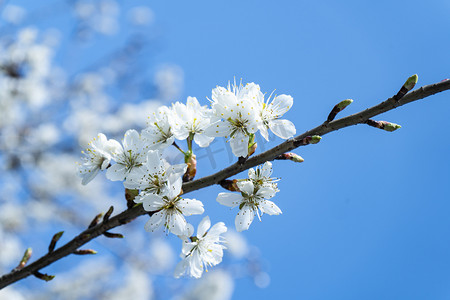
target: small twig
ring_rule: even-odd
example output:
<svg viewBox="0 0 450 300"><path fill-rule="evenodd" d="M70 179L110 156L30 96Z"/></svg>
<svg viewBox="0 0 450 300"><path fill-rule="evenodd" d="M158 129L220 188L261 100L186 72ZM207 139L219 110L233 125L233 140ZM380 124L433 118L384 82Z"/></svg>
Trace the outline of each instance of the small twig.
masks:
<svg viewBox="0 0 450 300"><path fill-rule="evenodd" d="M90 249L78 249L74 251L73 254L80 255L86 255L97 254L97 251Z"/></svg>
<svg viewBox="0 0 450 300"><path fill-rule="evenodd" d="M110 207L103 217L103 222L107 222L109 219L114 209L113 205L112 207L111 205Z"/></svg>
<svg viewBox="0 0 450 300"><path fill-rule="evenodd" d="M13 271L17 271L23 269L29 260L32 254L32 248L27 248L19 264L16 268L13 269Z"/></svg>
<svg viewBox="0 0 450 300"><path fill-rule="evenodd" d="M338 113L345 109L348 105L349 105L354 101L351 99L347 99L342 101L341 102L334 106L332 110L328 116L326 122L330 122L334 120Z"/></svg>
<svg viewBox="0 0 450 300"><path fill-rule="evenodd" d="M96 215L88 227L89 228L91 228L95 226L99 223L100 220L103 215L103 213L99 213L101 214Z"/></svg>
<svg viewBox="0 0 450 300"><path fill-rule="evenodd" d="M55 276L56 275L50 275L43 273L38 272L40 271L36 271L32 274L36 277L47 282L52 280Z"/></svg>
<svg viewBox="0 0 450 300"><path fill-rule="evenodd" d="M122 234L116 233L105 232L102 234L106 237L111 238L124 238L124 236Z"/></svg>
<svg viewBox="0 0 450 300"><path fill-rule="evenodd" d="M53 237L49 245L48 252L50 253L54 251L56 244L59 240L63 234L64 232L65 231L61 231L57 233L53 236Z"/></svg>
<svg viewBox="0 0 450 300"><path fill-rule="evenodd" d="M401 126L397 124L385 121L377 121L370 119L368 119L365 123L370 126L390 132L392 132L400 128L401 128Z"/></svg>
<svg viewBox="0 0 450 300"><path fill-rule="evenodd" d="M299 163L304 162L304 160L300 155L290 152L286 153L284 153L274 158L274 160L290 160L294 162L298 162Z"/></svg>
<svg viewBox="0 0 450 300"><path fill-rule="evenodd" d="M405 83L401 88L397 94L393 97L397 102L399 100L411 90L413 89L418 80L418 75L416 74L407 79Z"/></svg>

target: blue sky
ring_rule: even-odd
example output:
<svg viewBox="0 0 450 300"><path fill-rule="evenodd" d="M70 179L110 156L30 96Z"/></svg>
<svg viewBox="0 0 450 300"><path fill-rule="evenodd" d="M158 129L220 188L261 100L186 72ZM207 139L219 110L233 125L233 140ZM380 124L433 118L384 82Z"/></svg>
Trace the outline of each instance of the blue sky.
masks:
<svg viewBox="0 0 450 300"><path fill-rule="evenodd" d="M274 162L274 175L282 178L279 184L280 192L275 200L284 213L280 216L264 216L261 222L254 222L245 236L253 244L257 245L266 261L272 282L266 289L258 289L246 278L237 282L234 298L278 299L448 299L450 295L450 165L450 148L448 118L450 111L450 92L443 93L402 107L376 118L400 124L403 128L391 133L360 125L326 135L319 144L296 150L306 161L297 165L287 162ZM285 117L295 123L299 134L322 123L334 105L343 99L352 98L355 102L338 116L357 112L380 102L395 94L409 76L416 73L420 76L418 86L440 81L450 76L450 3L446 1L173 1L139 1L127 2L125 7L149 2L155 13L157 30L160 34L159 49L152 62L178 64L184 70L185 82L183 97L194 96L205 103L215 85L224 85L235 77L260 84L263 91L289 94L294 97L294 106ZM194 194L204 201L213 221L223 220L232 226L236 211L223 208L213 200L220 188L212 187ZM199 160L199 175L205 175L229 164L226 160L213 169L207 160ZM114 41L105 41L105 47L114 46Z"/></svg>

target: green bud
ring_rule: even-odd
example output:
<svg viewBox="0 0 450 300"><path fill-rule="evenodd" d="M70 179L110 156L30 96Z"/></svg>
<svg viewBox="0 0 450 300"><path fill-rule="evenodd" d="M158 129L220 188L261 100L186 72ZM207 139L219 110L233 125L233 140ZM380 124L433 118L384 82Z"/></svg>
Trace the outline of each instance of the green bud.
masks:
<svg viewBox="0 0 450 300"><path fill-rule="evenodd" d="M55 276L54 275L50 275L42 273L41 273L38 271L37 271L33 273L34 276L42 280L47 281L47 282L52 280Z"/></svg>
<svg viewBox="0 0 450 300"><path fill-rule="evenodd" d="M309 143L313 144L315 144L319 143L322 138L321 136L315 135L313 137L312 135L311 142Z"/></svg>
<svg viewBox="0 0 450 300"><path fill-rule="evenodd" d="M402 126L397 124L384 121L381 121L382 124L383 122L383 128L385 131L392 132L400 128L402 128L400 127Z"/></svg>
<svg viewBox="0 0 450 300"><path fill-rule="evenodd" d="M406 88L408 92L409 91L413 89L415 85L418 81L418 75L416 74L414 74L406 80L405 85L404 83L403 87Z"/></svg>
<svg viewBox="0 0 450 300"><path fill-rule="evenodd" d="M347 99L345 100L344 100L337 104L338 109L342 110L344 109L354 101L351 99Z"/></svg>

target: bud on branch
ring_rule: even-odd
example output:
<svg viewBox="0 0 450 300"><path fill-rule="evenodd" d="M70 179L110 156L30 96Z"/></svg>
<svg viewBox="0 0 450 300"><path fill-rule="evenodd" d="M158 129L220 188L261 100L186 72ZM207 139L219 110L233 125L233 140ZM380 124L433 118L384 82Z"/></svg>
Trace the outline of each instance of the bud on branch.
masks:
<svg viewBox="0 0 450 300"><path fill-rule="evenodd" d="M394 97L394 99L398 101L399 100L407 93L414 88L415 85L418 81L418 75L416 74L408 78L402 87L399 91Z"/></svg>
<svg viewBox="0 0 450 300"><path fill-rule="evenodd" d="M78 249L73 252L73 254L80 255L84 255L97 254L97 251L90 249Z"/></svg>
<svg viewBox="0 0 450 300"><path fill-rule="evenodd" d="M235 179L231 180L225 179L223 180L222 180L218 183L225 189L231 191L235 191L240 192L240 190L237 185L237 182L239 182Z"/></svg>
<svg viewBox="0 0 450 300"><path fill-rule="evenodd" d="M38 271L37 271L33 273L34 276L38 278L47 282L52 280L55 276L56 275L50 275L42 273L41 273Z"/></svg>
<svg viewBox="0 0 450 300"><path fill-rule="evenodd" d="M32 254L32 248L27 248L25 252L22 258L22 259L19 264L13 271L16 271L21 269L25 267L25 266L29 260Z"/></svg>
<svg viewBox="0 0 450 300"><path fill-rule="evenodd" d="M56 233L53 237L49 245L49 253L53 252L53 251L55 248L56 244L59 240L63 234L65 232L63 231Z"/></svg>
<svg viewBox="0 0 450 300"><path fill-rule="evenodd" d="M370 119L366 121L366 124L373 127L385 130L385 131L392 132L402 127L401 126L401 125L385 121L377 121Z"/></svg>
<svg viewBox="0 0 450 300"><path fill-rule="evenodd" d="M336 105L334 107L330 113L327 118L327 122L329 122L333 121L337 114L343 110L354 101L351 99L347 99L342 101Z"/></svg>
<svg viewBox="0 0 450 300"><path fill-rule="evenodd" d="M277 160L290 160L294 162L298 162L299 163L304 162L304 160L300 155L290 152L279 155L279 156L273 159Z"/></svg>

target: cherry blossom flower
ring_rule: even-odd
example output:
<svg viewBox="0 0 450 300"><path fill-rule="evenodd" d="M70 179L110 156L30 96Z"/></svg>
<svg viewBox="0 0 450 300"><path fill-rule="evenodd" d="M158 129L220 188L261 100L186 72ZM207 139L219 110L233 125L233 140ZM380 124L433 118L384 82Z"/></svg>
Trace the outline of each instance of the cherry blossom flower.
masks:
<svg viewBox="0 0 450 300"><path fill-rule="evenodd" d="M149 150L149 146L141 137L139 133L135 130L127 130L122 141L123 146L116 150L113 154L113 158L116 163L109 168L106 173L106 177L110 180L115 181L123 181L131 172L135 171L145 163L147 159L147 154Z"/></svg>
<svg viewBox="0 0 450 300"><path fill-rule="evenodd" d="M272 198L276 193L278 191L271 186L255 186L252 180L246 180L237 183L237 184L242 194L232 193L219 193L217 200L220 204L231 207L239 206L240 210L237 215L235 221L236 230L240 232L248 229L256 214L261 221L260 216L265 213L271 215L276 215L281 214L281 211L277 205L271 201L266 200Z"/></svg>
<svg viewBox="0 0 450 300"><path fill-rule="evenodd" d="M223 253L223 249L227 248L223 245L220 244L224 242L224 238L220 235L228 230L223 222L216 223L212 228L209 216L203 218L198 227L196 237L191 237L193 230L192 226L189 226L187 235L182 237L183 243L181 257L183 260L179 262L174 271L174 276L177 278L184 275L188 275L199 279L203 275L203 270L210 266L214 266L218 264L222 261Z"/></svg>
<svg viewBox="0 0 450 300"><path fill-rule="evenodd" d="M145 197L146 194L150 193L159 194L161 195L167 193L168 189L168 183L169 181L173 182L182 177L186 171L187 165L185 164L171 165L164 160L160 152L150 150L147 155L147 160L145 164L128 175L124 183L125 188L142 190L141 191L137 198Z"/></svg>
<svg viewBox="0 0 450 300"><path fill-rule="evenodd" d="M82 179L82 184L85 185L91 181L97 175L100 170L105 170L109 165L112 158L113 153L120 150L122 148L120 144L116 141L112 139L108 140L104 134L101 133L89 143L89 148L86 149L86 151L82 151L85 157L82 157L83 163L78 165L79 175Z"/></svg>
<svg viewBox="0 0 450 300"><path fill-rule="evenodd" d="M201 147L207 147L214 138L204 134L204 130L210 125L209 110L205 106L201 106L195 97L188 97L186 105L179 102L174 103L172 106L173 115L172 122L172 131L176 139L183 140L187 139L188 137L193 138L197 145Z"/></svg>
<svg viewBox="0 0 450 300"><path fill-rule="evenodd" d="M147 123L148 127L142 131L142 135L148 142L151 150L162 150L173 144L175 137L172 131L170 121L173 117L172 111L166 106L161 106L158 110L151 115Z"/></svg>
<svg viewBox="0 0 450 300"><path fill-rule="evenodd" d="M289 95L281 95L277 96L269 103L271 96L264 102L264 95L260 91L257 96L258 102L259 113L261 120L258 127L262 136L268 141L268 128L276 135L281 138L286 139L293 137L296 133L296 129L294 125L291 121L283 119L278 119L282 116L292 107L293 103L293 98Z"/></svg>
<svg viewBox="0 0 450 300"><path fill-rule="evenodd" d="M277 186L276 182L280 180L277 178L272 178L270 177L272 173L272 163L270 162L265 162L263 166L262 167L260 166L255 169L251 168L248 171L248 175L249 179L254 183L255 188L262 187L267 187L267 186L272 188L276 191L278 192Z"/></svg>
<svg viewBox="0 0 450 300"><path fill-rule="evenodd" d="M222 137L229 138L230 145L232 149L233 154L238 157L246 157L248 153L248 147L250 136L258 130L259 116L257 111L258 105L256 98L259 92L259 86L253 83L243 86L241 83L238 87L235 83L232 87L229 84L227 89L220 87L213 89L212 94L212 112L211 125L204 131L207 135L215 137Z"/></svg>
<svg viewBox="0 0 450 300"><path fill-rule="evenodd" d="M181 177L176 180L168 183L169 188L166 195L160 195L151 193L147 193L145 196L135 198L135 202L143 204L143 208L147 211L154 212L149 221L145 225L145 229L152 232L162 226L169 232L171 232L177 235L186 235L188 231L188 224L186 221L184 216L188 216L198 214L202 214L204 211L203 205L201 201L194 199L184 199L180 197L182 182Z"/></svg>

